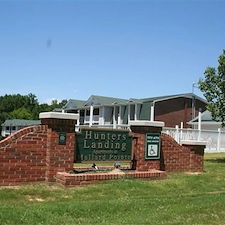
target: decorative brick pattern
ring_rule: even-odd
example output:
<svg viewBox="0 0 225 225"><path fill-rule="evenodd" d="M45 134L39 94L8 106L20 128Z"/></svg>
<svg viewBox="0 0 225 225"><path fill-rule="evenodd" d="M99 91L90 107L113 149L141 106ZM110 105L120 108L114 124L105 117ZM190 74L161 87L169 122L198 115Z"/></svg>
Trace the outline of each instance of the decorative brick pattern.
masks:
<svg viewBox="0 0 225 225"><path fill-rule="evenodd" d="M205 146L197 145L184 145L182 146L177 143L173 138L166 134L162 133L162 151L161 164L167 172L180 172L184 171L197 172L203 172L204 154L204 150Z"/></svg>
<svg viewBox="0 0 225 225"><path fill-rule="evenodd" d="M47 130L47 126L42 125L38 126L34 126L22 129L5 139L0 142L0 185L16 185L20 183L33 182L45 181L46 165L46 149L47 137L46 132Z"/></svg>
<svg viewBox="0 0 225 225"><path fill-rule="evenodd" d="M173 172L190 171L190 149L186 147L184 147L178 144L174 139L169 136L165 134L162 134L162 150L163 148L162 154L164 169L169 172Z"/></svg>
<svg viewBox="0 0 225 225"><path fill-rule="evenodd" d="M73 169L74 157L75 135L74 126L76 121L56 119L45 119L41 122L46 124L45 125L33 126L22 129L0 142L0 186L16 185L21 183L46 181L51 182L55 182L55 177L58 172L68 172ZM66 132L66 145L59 145L59 132Z"/></svg>

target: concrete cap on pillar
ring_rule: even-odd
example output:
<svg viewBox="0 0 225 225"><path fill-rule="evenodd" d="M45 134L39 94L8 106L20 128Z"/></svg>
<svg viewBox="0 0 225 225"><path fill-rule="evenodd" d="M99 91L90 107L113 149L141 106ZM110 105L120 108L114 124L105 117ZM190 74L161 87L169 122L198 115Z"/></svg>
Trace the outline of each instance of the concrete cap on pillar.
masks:
<svg viewBox="0 0 225 225"><path fill-rule="evenodd" d="M203 141L193 140L181 140L180 143L182 145L205 145L206 146L207 145L207 141Z"/></svg>
<svg viewBox="0 0 225 225"><path fill-rule="evenodd" d="M74 120L78 120L79 118L79 114L71 113L67 113L51 112L43 112L39 114L39 118L42 119L63 119Z"/></svg>

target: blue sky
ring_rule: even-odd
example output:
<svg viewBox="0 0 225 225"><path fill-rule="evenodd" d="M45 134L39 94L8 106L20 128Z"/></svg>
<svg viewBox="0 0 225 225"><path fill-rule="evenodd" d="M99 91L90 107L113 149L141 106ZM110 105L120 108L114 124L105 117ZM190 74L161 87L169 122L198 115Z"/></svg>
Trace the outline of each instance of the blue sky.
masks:
<svg viewBox="0 0 225 225"><path fill-rule="evenodd" d="M123 98L140 98L174 94L187 93L192 91L192 83L197 82L199 78L204 76L204 70L209 66L217 67L218 57L225 48L225 1L211 0L114 0L29 0L0 0L0 78L1 83L0 96L7 94L27 94L32 93L36 95L40 103L48 102L52 99L77 99L86 100L92 95L99 95ZM202 97L201 92L195 87L194 92Z"/></svg>

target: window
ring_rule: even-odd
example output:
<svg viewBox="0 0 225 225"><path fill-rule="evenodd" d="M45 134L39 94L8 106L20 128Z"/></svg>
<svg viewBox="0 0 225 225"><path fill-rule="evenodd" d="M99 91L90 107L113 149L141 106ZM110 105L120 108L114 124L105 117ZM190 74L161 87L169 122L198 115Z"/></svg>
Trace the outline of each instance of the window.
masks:
<svg viewBox="0 0 225 225"><path fill-rule="evenodd" d="M99 108L94 108L93 113L93 115L99 115ZM88 110L90 109L86 110L86 116L90 116L90 110Z"/></svg>
<svg viewBox="0 0 225 225"><path fill-rule="evenodd" d="M93 112L93 115L99 115L99 108L95 108Z"/></svg>
<svg viewBox="0 0 225 225"><path fill-rule="evenodd" d="M90 110L86 110L86 116L90 116Z"/></svg>
<svg viewBox="0 0 225 225"><path fill-rule="evenodd" d="M80 110L80 116L83 117L84 115L84 110Z"/></svg>

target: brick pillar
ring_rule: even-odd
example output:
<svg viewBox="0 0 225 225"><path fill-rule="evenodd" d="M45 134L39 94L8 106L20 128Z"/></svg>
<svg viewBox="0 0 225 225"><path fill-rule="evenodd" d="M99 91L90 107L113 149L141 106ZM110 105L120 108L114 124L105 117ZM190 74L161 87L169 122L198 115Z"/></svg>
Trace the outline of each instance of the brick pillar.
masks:
<svg viewBox="0 0 225 225"><path fill-rule="evenodd" d="M154 133L158 134L158 132L161 136L162 126L163 128L164 124L163 122L159 122L153 121L155 122L147 121L131 121L130 124L131 131L133 132L133 144L132 142L133 150L133 159L131 163L131 168L135 169L138 171L146 171L154 169L160 170L161 168L160 158L158 159L146 159L145 155L146 147L146 134L149 133Z"/></svg>
<svg viewBox="0 0 225 225"><path fill-rule="evenodd" d="M203 172L204 164L204 150L206 146L207 142L204 141L184 140L180 142L182 145L189 148L190 150L190 171L193 172Z"/></svg>
<svg viewBox="0 0 225 225"><path fill-rule="evenodd" d="M61 113L41 113L40 117L42 124L48 125L47 138L47 142L46 165L46 180L49 182L55 182L55 177L58 172L68 172L73 169L74 160L75 138L75 127L76 119L71 116L75 115L77 114L71 114L65 115ZM63 139L59 139L62 135Z"/></svg>

